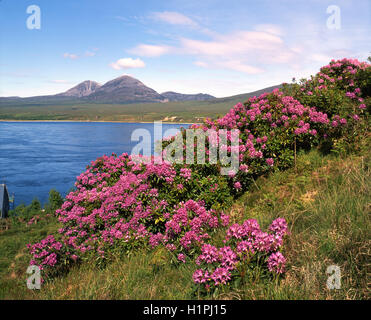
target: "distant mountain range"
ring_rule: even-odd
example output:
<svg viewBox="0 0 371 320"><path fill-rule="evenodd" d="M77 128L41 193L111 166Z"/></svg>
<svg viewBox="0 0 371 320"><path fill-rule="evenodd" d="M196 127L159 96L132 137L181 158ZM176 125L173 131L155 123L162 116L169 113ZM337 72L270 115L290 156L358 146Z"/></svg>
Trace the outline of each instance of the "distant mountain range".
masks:
<svg viewBox="0 0 371 320"><path fill-rule="evenodd" d="M111 103L120 104L133 103L156 102L183 101L203 101L217 99L209 94L184 94L173 92L165 92L161 94L146 86L141 81L129 76L125 75L107 82L103 86L94 81L89 80L85 81L66 91L55 95L39 96L23 98L17 97L0 97L0 103L10 103L41 104L77 102L96 103Z"/></svg>
<svg viewBox="0 0 371 320"><path fill-rule="evenodd" d="M203 101L217 99L213 96L208 94L198 93L200 94L182 94L174 92L168 91L170 92L165 92L160 95L164 96L169 101Z"/></svg>

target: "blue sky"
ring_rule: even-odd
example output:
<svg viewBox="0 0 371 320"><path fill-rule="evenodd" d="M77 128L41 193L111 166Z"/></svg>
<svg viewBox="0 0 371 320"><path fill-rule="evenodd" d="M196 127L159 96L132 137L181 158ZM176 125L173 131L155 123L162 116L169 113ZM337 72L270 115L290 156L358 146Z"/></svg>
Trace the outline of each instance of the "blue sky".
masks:
<svg viewBox="0 0 371 320"><path fill-rule="evenodd" d="M254 0L165 0L134 1L120 0L0 0L0 96L30 96L59 93L85 80L94 80L103 83L124 74L132 75L159 92L174 91L185 93L209 93L219 97L248 92L284 82L290 82L292 78L308 77L333 58L351 57L366 60L371 53L371 0L348 0ZM39 6L41 13L41 29L27 29L26 20L30 15L25 11L30 4ZM331 15L325 11L331 4L339 7L341 20L340 29L328 28L327 21Z"/></svg>

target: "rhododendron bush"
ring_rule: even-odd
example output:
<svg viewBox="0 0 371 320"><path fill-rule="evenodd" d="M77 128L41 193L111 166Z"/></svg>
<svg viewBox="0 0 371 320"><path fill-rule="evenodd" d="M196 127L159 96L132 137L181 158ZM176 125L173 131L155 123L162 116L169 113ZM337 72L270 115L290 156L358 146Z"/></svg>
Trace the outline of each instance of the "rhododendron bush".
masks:
<svg viewBox="0 0 371 320"><path fill-rule="evenodd" d="M359 80L359 73L368 71L370 76L371 65L354 60L344 59L337 61L332 61L329 65L322 67L320 72L315 76L299 85L285 85L282 90L276 88L273 92L250 98L244 104L238 103L223 117L214 121L206 119L204 124L191 126L195 129L201 129L205 132L212 130L218 131L226 129L231 130L236 129L240 130L239 141L239 172L230 176L229 183L236 194L248 189L251 180L273 169L284 169L292 166L296 151L331 142L340 137L349 139L359 136L361 120L367 118L366 102L367 98L357 84L361 82L368 83L365 79ZM213 141L209 138L205 146L206 154L210 153ZM205 165L194 165L194 170L205 171ZM172 140L163 142L164 147L177 139L173 136ZM181 134L186 142L186 130L182 130ZM232 148L228 146L230 154ZM227 141L232 141L230 136Z"/></svg>
<svg viewBox="0 0 371 320"><path fill-rule="evenodd" d="M271 93L265 93L258 97L251 97L244 105L240 103L236 105L222 118L212 121L208 119L201 125L193 125L192 128L205 131L212 130L217 131L239 129L239 170L227 178L233 193L237 194L247 189L253 179L276 168L283 169L292 166L294 159L294 150L303 147L307 148L318 143L320 134L329 123L327 114L303 105L297 100L292 97L284 95L282 91L276 89ZM195 164L190 166L196 171L210 170L207 166ZM205 144L206 154L209 154L213 143L212 139L208 139ZM164 142L164 147L176 140L176 136L172 139ZM186 141L186 129L178 134L183 136L183 140ZM229 153L232 153L231 147L227 146ZM219 162L216 167L223 165ZM183 156L187 154L185 148ZM232 141L230 136L227 141Z"/></svg>
<svg viewBox="0 0 371 320"><path fill-rule="evenodd" d="M227 144L220 144L219 136L209 136L202 148L207 157L215 145L226 149L229 155L238 151L238 171L223 176L219 170L225 166L219 159L216 163L194 164L160 162L153 158L138 163L138 158L127 154L106 156L96 159L77 179L75 187L56 214L62 226L57 235L51 235L40 242L29 246L32 257L31 264L40 266L44 276L57 272L72 263L93 257L99 261L109 261L112 255L118 252L126 254L140 247L152 249L162 245L172 252L178 263L186 263L191 260L199 265L193 276L194 283L205 292L211 292L224 285L243 279L247 271L257 268L270 277L284 273L286 260L280 251L287 231L286 220L279 218L273 221L267 232L263 232L256 220L247 220L239 224L231 224L228 214L222 213L232 205L233 197L247 190L254 179L273 170L284 169L292 166L296 150L310 148L354 130L359 122L367 117L367 99L365 85L369 81L365 75L370 69L370 65L353 60L342 59L324 66L318 74L302 84L285 85L283 89L249 98L244 104L238 103L223 117L214 121L207 119L200 125L192 125L191 129L211 130L217 133L228 129L230 133L226 137ZM177 135L161 142L165 149L175 141L186 142L186 129ZM213 234L219 231L225 232L224 247L217 247L213 241ZM231 147L228 143L233 141L232 130L238 130L238 146ZM187 149L184 144L179 151L186 158ZM192 143L194 156L198 152L196 143Z"/></svg>
<svg viewBox="0 0 371 320"><path fill-rule="evenodd" d="M30 246L33 257L31 263L43 267L58 267L57 258L63 254L63 262L68 264L92 255L104 260L114 251L128 252L140 246L154 247L161 244L165 245L169 250L187 253L194 246L199 246L221 225L227 225L224 214L211 208L217 203L219 208L229 204L231 199L227 184L222 177L201 177L186 167L178 169L166 162L157 165L152 161L140 163L127 154L119 155L105 156L96 160L78 177L75 185L77 189L66 196L66 200L56 214L63 227L59 230L58 241L58 248L48 245L49 240ZM203 192L198 189L201 185Z"/></svg>
<svg viewBox="0 0 371 320"><path fill-rule="evenodd" d="M298 85L291 86L290 94L300 101L304 104L313 107L320 111L327 113L330 119L336 116L343 118L352 118L355 114L359 116L363 114L366 107L364 103L369 89L365 85L361 79L364 72L368 72L370 78L371 67L368 63L359 61L355 59L343 59L337 61L333 60L327 65L322 67L319 72L308 80L304 80Z"/></svg>
<svg viewBox="0 0 371 320"><path fill-rule="evenodd" d="M203 244L201 254L196 258L196 263L201 267L194 272L193 279L196 284L200 284L204 292L214 292L219 286L231 283L236 280L239 282L244 281L249 275L250 270L260 266L260 277L264 273L269 275L271 279L276 275L283 273L285 270L286 259L279 250L283 243L284 236L288 234L287 225L285 219L279 218L272 222L268 232L263 232L260 227L257 221L253 219L246 220L241 224L233 224L228 228L224 242L225 246L218 248L210 244Z"/></svg>
<svg viewBox="0 0 371 320"><path fill-rule="evenodd" d="M368 124L367 118L370 106L371 82L371 65L365 62L360 62L355 59L343 59L338 61L333 60L327 65L322 67L319 73L307 80L303 79L299 84L284 85L284 92L294 97L302 103L319 111L324 112L328 115L329 122L327 126L323 127L320 133L321 137L327 138L324 142L332 148L340 148L353 149L357 147L357 140L367 130Z"/></svg>

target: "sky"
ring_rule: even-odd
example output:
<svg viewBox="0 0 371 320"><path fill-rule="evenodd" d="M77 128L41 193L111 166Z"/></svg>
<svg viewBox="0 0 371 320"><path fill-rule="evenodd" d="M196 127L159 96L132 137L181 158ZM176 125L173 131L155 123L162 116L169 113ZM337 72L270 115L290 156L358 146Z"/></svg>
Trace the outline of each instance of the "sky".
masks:
<svg viewBox="0 0 371 320"><path fill-rule="evenodd" d="M306 78L315 73L332 59L345 58L355 58L364 61L371 55L371 0L181 0L108 0L0 0L0 96L18 96L22 97L60 93L85 80L93 80L102 84L124 74L132 76L159 92L170 91L185 93L209 93L219 98L253 91L297 79ZM40 11L40 26L36 28L35 11L27 11L29 6L37 6Z"/></svg>

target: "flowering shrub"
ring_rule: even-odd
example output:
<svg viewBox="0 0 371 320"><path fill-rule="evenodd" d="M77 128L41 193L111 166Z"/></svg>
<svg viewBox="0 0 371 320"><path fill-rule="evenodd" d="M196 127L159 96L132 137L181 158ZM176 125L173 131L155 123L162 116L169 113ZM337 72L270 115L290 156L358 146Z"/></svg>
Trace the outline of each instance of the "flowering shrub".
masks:
<svg viewBox="0 0 371 320"><path fill-rule="evenodd" d="M319 73L307 80L303 80L300 85L294 86L290 93L304 104L313 107L320 111L327 113L330 119L337 114L340 118L345 118L355 114L360 114L364 108L364 100L360 86L364 87L359 79L359 74L367 69L370 72L371 65L365 62L360 62L355 59L343 59L337 61L333 60L327 65L322 67Z"/></svg>
<svg viewBox="0 0 371 320"><path fill-rule="evenodd" d="M67 195L62 207L55 212L63 226L59 231L65 255L62 259L76 261L92 255L103 260L107 259L113 251L129 252L138 247L143 246L153 247L160 244L165 244L171 252L176 250L180 253L189 253L193 245L200 245L205 238L222 223L223 215L211 208L216 206L220 208L231 203L228 187L222 177L201 177L188 168L175 167L165 162L158 164L153 161L139 163L128 154L119 155L105 156L96 160L78 177L75 184L76 190ZM37 252L32 250L33 262L43 264ZM48 252L49 247L43 247L44 253ZM48 254L55 253L53 248ZM46 264L51 268L55 264ZM62 258L57 255L55 259Z"/></svg>
<svg viewBox="0 0 371 320"><path fill-rule="evenodd" d="M43 279L49 275L53 275L57 273L62 271L72 261L68 257L70 253L66 251L67 247L62 244L64 243L57 241L53 235L49 235L38 243L32 245L28 244L27 246L33 258L32 258L29 265L35 265L39 266L40 270L44 270ZM69 256L73 259L74 257L73 255Z"/></svg>
<svg viewBox="0 0 371 320"><path fill-rule="evenodd" d="M338 61L332 61L329 65L322 67L320 72L315 76L299 85L285 85L283 90L276 89L272 92L249 98L244 104L238 103L223 117L214 121L206 119L203 125L192 125L192 129L201 129L206 133L209 129L219 132L224 129L230 130L238 129L240 133L239 138L239 172L229 177L229 184L233 194L238 194L247 189L251 180L275 168L284 169L292 166L294 160L295 150L307 149L319 144L324 144L338 138L349 139L359 136L360 132L357 128L360 119L366 117L365 93L356 85L361 82L363 87L370 81L365 75L359 76L360 72L370 72L371 68L369 64L360 62L356 60L343 59ZM217 166L193 165L194 170L202 172L207 170L215 175L218 167L223 165L219 162ZM208 155L213 145L219 141L209 137L204 152ZM164 147L177 140L177 136L162 143ZM229 153L233 152L232 147L227 145L219 145L219 148L227 148ZM186 141L186 130L180 133L182 141ZM232 141L232 134L227 137L228 142ZM183 158L187 151L184 145ZM197 148L196 142L192 147Z"/></svg>
<svg viewBox="0 0 371 320"><path fill-rule="evenodd" d="M166 229L164 233L151 234L149 242L152 247L155 247L161 244L165 245L168 249L176 254L179 262L186 262L186 256L192 256L199 251L205 240L210 239L210 233L214 232L220 227L226 227L229 222L229 216L222 214L218 215L215 210L208 210L204 207L202 202L196 202L192 200L187 201L178 205L171 215L169 214L166 216L167 220L165 224Z"/></svg>
<svg viewBox="0 0 371 320"><path fill-rule="evenodd" d="M50 219L52 216L52 215L48 213L44 215L34 215L27 223L28 226L30 226L34 224L36 224L41 221Z"/></svg>
<svg viewBox="0 0 371 320"><path fill-rule="evenodd" d="M292 97L284 95L282 91L277 89L270 93L265 93L258 97L251 97L244 105L240 103L236 105L222 118L212 121L208 118L203 125L193 125L192 129L201 129L206 132L210 129L215 131L239 129L239 171L235 174L231 174L228 178L232 193L237 194L249 188L251 180L276 168L282 169L290 167L294 159L294 148L309 147L318 143L318 132L323 131L323 127L328 125L329 121L327 114L303 105L297 100ZM217 165L192 165L193 170L203 173L206 169L216 175L221 165L220 161ZM214 141L210 138L205 144L205 153L209 154ZM178 138L174 137L164 143L164 148ZM229 153L233 152L232 147L223 145L218 148L227 148ZM186 141L186 130L181 131L183 141ZM227 142L232 141L232 135L227 135ZM187 151L184 147L184 158ZM216 143L220 142L216 138Z"/></svg>
<svg viewBox="0 0 371 320"><path fill-rule="evenodd" d="M245 220L242 224L232 224L227 231L225 241L224 239L225 246L218 248L210 244L203 244L201 253L195 261L201 267L193 273L193 280L199 290L203 293L213 293L218 287L236 282L244 281L250 270L260 267L261 276L265 273L269 273L278 275L285 271L286 259L279 250L283 243L283 237L288 233L287 226L285 219L279 218L272 222L268 232L263 232L255 219Z"/></svg>
<svg viewBox="0 0 371 320"><path fill-rule="evenodd" d="M355 147L357 137L363 134L363 125L360 120L367 117L367 104L370 105L371 65L365 62L360 62L355 59L343 59L338 61L333 60L327 65L321 68L319 73L307 80L302 80L299 84L285 85L284 88L285 93L293 96L303 104L314 108L328 115L329 122L327 126L322 127L319 133L322 139L325 138L323 142L332 148L339 144L340 140L351 148Z"/></svg>
<svg viewBox="0 0 371 320"><path fill-rule="evenodd" d="M306 148L346 135L356 136L355 129L359 120L367 116L366 109L370 65L353 60L343 59L324 66L318 74L302 84L285 85L283 89L249 98L245 104L238 103L223 117L214 121L207 118L203 124L190 127L207 133L209 129L219 132L238 129L237 146L228 145L237 135L231 131L226 134L226 141L222 142L219 136L211 135L201 150L197 150L198 144L192 142L194 156L200 151L208 156L216 145L230 155L238 152L239 170L226 176L220 174L220 169L225 165L219 158L217 163L195 164L160 162L153 158L140 162L129 154L104 156L92 162L78 178L75 184L76 189L70 193L56 214L62 226L58 236L50 236L38 243L29 246L32 257L31 264L39 265L46 274L52 273L69 264L92 256L98 260L109 260L111 253L129 253L139 247L153 248L164 245L172 253L178 263L186 263L198 255L196 262L199 266L193 276L194 282L204 290L211 291L235 281L243 281L249 270L259 268L264 276L278 275L284 272L286 260L280 251L287 228L286 220L279 218L273 221L267 232L263 232L255 220L247 220L242 224L229 225L229 217L221 211L230 206L233 197L248 189L251 180L272 170L288 168L292 165L295 150ZM182 130L177 136L162 140L163 156L176 155L176 150L169 151L165 148L175 142L182 147L179 154L185 158L188 150L182 142L186 141L186 131ZM223 248L218 248L211 243L213 233L222 228L228 228Z"/></svg>

